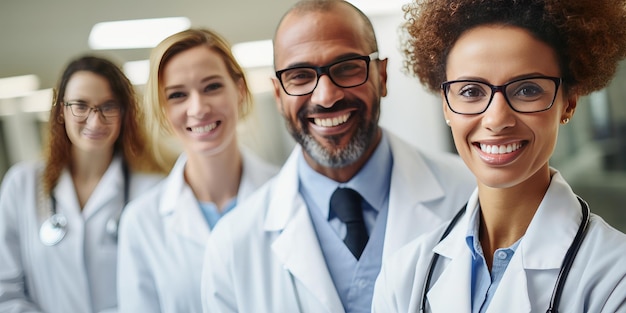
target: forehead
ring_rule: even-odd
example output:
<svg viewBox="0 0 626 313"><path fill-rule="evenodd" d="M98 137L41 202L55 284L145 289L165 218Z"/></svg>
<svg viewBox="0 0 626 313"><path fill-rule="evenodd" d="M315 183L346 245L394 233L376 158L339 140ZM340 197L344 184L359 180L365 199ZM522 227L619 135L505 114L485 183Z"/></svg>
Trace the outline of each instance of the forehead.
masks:
<svg viewBox="0 0 626 313"><path fill-rule="evenodd" d="M187 78L198 78L197 75L206 76L227 73L227 69L224 61L219 53L208 47L201 45L183 51L171 57L166 63L163 68L163 77L164 81L169 81Z"/></svg>
<svg viewBox="0 0 626 313"><path fill-rule="evenodd" d="M366 55L372 52L368 46L366 27L358 14L344 6L336 6L328 11L292 12L284 18L276 34L274 47L276 68L279 69L291 66L295 64L303 64L322 65L347 55L353 54Z"/></svg>
<svg viewBox="0 0 626 313"><path fill-rule="evenodd" d="M464 78L486 78L492 83L503 83L515 77L533 74L539 74L553 76L560 76L559 65L554 49L542 41L538 40L528 31L522 28L512 26L492 25L476 27L465 32L460 36L452 48L448 57L446 69L448 80Z"/></svg>
<svg viewBox="0 0 626 313"><path fill-rule="evenodd" d="M90 99L98 100L102 98L113 97L109 82L105 77L89 71L76 71L69 79L65 89L65 97L68 98L89 100Z"/></svg>

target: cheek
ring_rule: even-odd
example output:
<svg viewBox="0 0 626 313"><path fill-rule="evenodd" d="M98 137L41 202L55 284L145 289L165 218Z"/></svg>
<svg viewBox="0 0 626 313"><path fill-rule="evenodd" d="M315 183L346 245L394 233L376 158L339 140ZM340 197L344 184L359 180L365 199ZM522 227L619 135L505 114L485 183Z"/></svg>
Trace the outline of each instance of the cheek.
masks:
<svg viewBox="0 0 626 313"><path fill-rule="evenodd" d="M174 107L170 106L166 107L164 111L165 115L165 121L167 125L165 125L171 129L169 130L173 130L177 128L176 125L180 122L178 122L180 119L179 115L180 115Z"/></svg>

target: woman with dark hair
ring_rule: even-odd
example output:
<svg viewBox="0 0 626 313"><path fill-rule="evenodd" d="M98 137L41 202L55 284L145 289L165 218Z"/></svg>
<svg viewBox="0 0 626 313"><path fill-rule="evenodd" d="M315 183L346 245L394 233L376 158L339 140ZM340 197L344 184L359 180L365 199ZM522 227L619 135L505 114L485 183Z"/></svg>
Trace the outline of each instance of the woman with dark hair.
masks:
<svg viewBox="0 0 626 313"><path fill-rule="evenodd" d="M603 87L611 80L620 61L626 57L626 2L622 0L417 0L405 7L409 37L406 43L407 65L431 91L441 94L444 115L452 133L457 151L476 178L477 188L464 209L448 224L406 246L386 261L376 283L373 311L378 312L578 312L626 312L626 235L611 227L600 217L590 212L588 204L574 193L559 171L548 165L557 141L559 128L571 121L579 98Z"/></svg>
<svg viewBox="0 0 626 313"><path fill-rule="evenodd" d="M141 127L143 120L132 85L117 66L108 60L93 56L84 56L71 61L66 67L56 88L48 124L44 161L18 163L7 172L0 190L0 312L115 312L117 305L116 285L117 253L117 227L125 204L158 182L167 169L159 166L147 144L147 136Z"/></svg>

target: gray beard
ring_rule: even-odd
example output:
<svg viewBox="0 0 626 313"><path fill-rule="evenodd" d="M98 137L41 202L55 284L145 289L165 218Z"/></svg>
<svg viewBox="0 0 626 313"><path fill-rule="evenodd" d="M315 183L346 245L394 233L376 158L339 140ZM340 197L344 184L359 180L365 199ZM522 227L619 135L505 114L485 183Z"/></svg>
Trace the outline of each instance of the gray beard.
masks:
<svg viewBox="0 0 626 313"><path fill-rule="evenodd" d="M357 125L357 131L345 148L334 151L330 151L313 138L304 126L301 132L297 132L293 126L287 121L288 130L297 143L301 145L307 154L317 163L328 168L341 168L350 165L358 160L371 146L374 142L378 128L377 119L373 118L367 125L362 118L360 125ZM329 140L336 141L339 137L336 138L330 137ZM305 125L306 121L300 121Z"/></svg>

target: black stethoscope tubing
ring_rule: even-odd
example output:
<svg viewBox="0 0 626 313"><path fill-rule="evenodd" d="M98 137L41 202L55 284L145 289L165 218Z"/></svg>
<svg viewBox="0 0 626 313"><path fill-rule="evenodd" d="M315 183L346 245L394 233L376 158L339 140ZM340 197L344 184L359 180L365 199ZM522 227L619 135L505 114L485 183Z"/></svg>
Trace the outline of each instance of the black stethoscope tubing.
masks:
<svg viewBox="0 0 626 313"><path fill-rule="evenodd" d="M50 213L49 218L45 221L40 230L40 236L41 240L45 245L52 246L58 244L65 236L67 224L67 219L61 214L57 212L57 202L54 196L50 194L51 202ZM130 176L128 167L125 162L122 162L122 166L124 185L123 191L124 203L118 214L108 220L105 228L110 235L117 241L117 233L121 214L129 200L129 184ZM52 239L47 239L45 234L50 232L52 236L58 236L58 238ZM51 227L51 230L46 228Z"/></svg>
<svg viewBox="0 0 626 313"><path fill-rule="evenodd" d="M562 293L565 282L577 253L581 246L588 228L590 217L590 210L588 204L581 198L577 197L580 203L583 216L576 235L565 256L558 275L552 294L549 307L546 313L558 313L558 307L560 303ZM433 256L429 265L422 292L422 297L419 312L421 313L425 312L426 302L426 294L430 286L435 266L438 260L439 256L436 252ZM465 212L467 203L454 217L450 222L441 237L439 242L445 239Z"/></svg>

